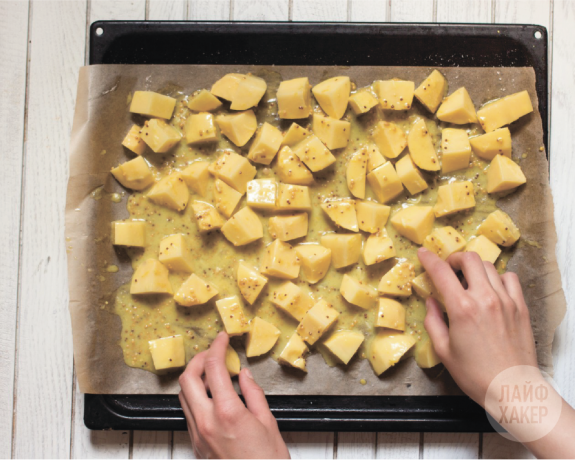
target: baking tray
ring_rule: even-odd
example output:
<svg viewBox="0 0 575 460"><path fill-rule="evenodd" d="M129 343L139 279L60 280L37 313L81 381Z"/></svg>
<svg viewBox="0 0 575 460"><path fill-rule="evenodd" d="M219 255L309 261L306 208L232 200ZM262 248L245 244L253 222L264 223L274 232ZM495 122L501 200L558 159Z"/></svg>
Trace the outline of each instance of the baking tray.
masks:
<svg viewBox="0 0 575 460"><path fill-rule="evenodd" d="M544 144L548 148L548 84L547 29L539 25L442 24L307 23L289 22L178 22L156 21L97 21L90 26L89 64L233 64L280 65L401 66L524 67L533 67L536 75L536 88L544 134ZM483 409L466 396L268 396L269 405L282 431L309 431L488 432L493 430ZM176 395L97 395L85 394L84 423L89 429L186 430L186 423Z"/></svg>

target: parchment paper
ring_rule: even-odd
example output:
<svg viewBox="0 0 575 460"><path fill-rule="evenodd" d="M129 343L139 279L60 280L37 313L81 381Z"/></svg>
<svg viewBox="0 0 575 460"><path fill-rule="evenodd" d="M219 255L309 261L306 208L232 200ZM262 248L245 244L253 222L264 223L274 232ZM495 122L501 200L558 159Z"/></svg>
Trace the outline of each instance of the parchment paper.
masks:
<svg viewBox="0 0 575 460"><path fill-rule="evenodd" d="M110 222L128 217L126 206L127 194L119 205L109 199L110 193L124 191L109 173L110 168L127 159L120 142L133 122L133 116L128 111L128 97L134 90L179 91L188 94L199 88L209 88L214 81L229 72L276 72L283 80L308 75L311 85L335 75L346 74L361 88L376 80L396 77L420 83L434 68L426 67L352 67L178 66L110 65L84 67L80 72L75 114L70 147L70 176L67 196L66 223L70 301L76 371L82 392L110 394L173 394L178 392L177 374L160 377L145 371L128 367L124 362L119 342L121 326L119 317L110 312L115 290L130 279L132 272L130 261L113 247L110 241ZM565 301L555 255L556 235L546 156L542 148L542 125L538 110L511 125L514 158L518 158L529 182L518 191L498 201L498 205L509 214L522 231L521 242L507 268L519 274L530 309L540 368L552 373L551 347L555 330L565 314ZM348 369L327 366L320 354L309 356L307 376L285 368L269 358L250 360L249 367L267 394L395 395L433 395L460 394L459 390L442 366L422 371L412 359L405 360L379 377L375 376L367 360L357 359ZM461 86L466 87L477 107L490 100L525 89L529 91L534 108L538 108L534 71L530 68L442 68L451 92ZM120 267L119 273L102 273L102 268L110 264ZM99 192L101 199L95 200L93 192L103 185L104 189ZM240 352L243 365L248 365L245 356ZM368 382L364 386L358 383L362 378Z"/></svg>

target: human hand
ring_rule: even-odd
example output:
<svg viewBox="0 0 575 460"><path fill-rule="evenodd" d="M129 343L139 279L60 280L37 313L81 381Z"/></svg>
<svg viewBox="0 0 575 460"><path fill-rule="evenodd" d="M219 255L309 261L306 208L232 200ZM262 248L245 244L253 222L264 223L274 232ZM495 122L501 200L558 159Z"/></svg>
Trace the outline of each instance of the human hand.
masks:
<svg viewBox="0 0 575 460"><path fill-rule="evenodd" d="M239 384L246 403L245 406L235 391L225 364L225 356L229 338L225 332L220 332L209 349L195 356L190 362L179 380L181 388L179 398L185 414L194 451L197 458L290 458L288 450L279 431L277 423L269 408L263 391L257 384L248 368L242 369L239 376ZM211 399L207 394L211 391Z"/></svg>

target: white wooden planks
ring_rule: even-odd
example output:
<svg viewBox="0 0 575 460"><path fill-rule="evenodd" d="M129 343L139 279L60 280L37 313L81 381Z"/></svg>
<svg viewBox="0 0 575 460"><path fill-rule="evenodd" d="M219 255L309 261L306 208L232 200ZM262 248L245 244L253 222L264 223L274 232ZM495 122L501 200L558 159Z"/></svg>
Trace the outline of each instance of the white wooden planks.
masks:
<svg viewBox="0 0 575 460"><path fill-rule="evenodd" d="M479 435L476 433L425 433L423 441L423 458L428 459L474 459L479 458Z"/></svg>
<svg viewBox="0 0 575 460"><path fill-rule="evenodd" d="M492 23L492 0L467 0L463 1L457 0L437 0L437 16L436 20L439 22L474 23Z"/></svg>
<svg viewBox="0 0 575 460"><path fill-rule="evenodd" d="M375 458L376 448L376 440L377 434L368 432L367 433L353 432L339 432L337 436L337 442L336 451L338 459L368 459Z"/></svg>
<svg viewBox="0 0 575 460"><path fill-rule="evenodd" d="M290 453L292 459L329 459L334 458L334 433L328 432L289 432L282 434Z"/></svg>
<svg viewBox="0 0 575 460"><path fill-rule="evenodd" d="M238 21L287 21L289 17L289 0L234 0L233 7L233 20Z"/></svg>
<svg viewBox="0 0 575 460"><path fill-rule="evenodd" d="M391 22L432 22L434 19L434 0L390 0L389 14Z"/></svg>
<svg viewBox="0 0 575 460"><path fill-rule="evenodd" d="M178 21L187 19L188 9L188 0L148 0L146 15L146 19L155 20L176 20Z"/></svg>
<svg viewBox="0 0 575 460"><path fill-rule="evenodd" d="M349 3L350 16L349 20L352 22L385 22L388 16L389 2L386 0L350 0Z"/></svg>
<svg viewBox="0 0 575 460"><path fill-rule="evenodd" d="M380 432L377 436L376 458L381 459L407 459L420 458L420 452L422 447L421 442L422 433L384 433Z"/></svg>
<svg viewBox="0 0 575 460"><path fill-rule="evenodd" d="M188 20L230 20L230 5L232 0L190 0L188 7Z"/></svg>
<svg viewBox="0 0 575 460"><path fill-rule="evenodd" d="M348 21L348 4L347 0L292 0L292 21L318 21L322 22L337 21Z"/></svg>

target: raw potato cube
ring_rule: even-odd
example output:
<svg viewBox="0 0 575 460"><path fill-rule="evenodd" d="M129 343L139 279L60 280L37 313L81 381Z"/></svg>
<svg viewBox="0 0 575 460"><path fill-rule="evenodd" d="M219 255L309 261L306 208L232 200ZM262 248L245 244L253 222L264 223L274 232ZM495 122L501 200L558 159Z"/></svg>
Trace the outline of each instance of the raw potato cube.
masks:
<svg viewBox="0 0 575 460"><path fill-rule="evenodd" d="M414 82L408 81L404 81L397 79L391 79L393 80L379 81L375 81L373 84L373 89L379 100L380 104L383 109L398 110L407 110L411 108L414 95Z"/></svg>
<svg viewBox="0 0 575 460"><path fill-rule="evenodd" d="M402 183L412 196L428 188L428 185L420 170L417 167L409 154L408 154L395 163L396 171Z"/></svg>
<svg viewBox="0 0 575 460"><path fill-rule="evenodd" d="M399 126L394 123L385 121L381 121L376 124L372 134L372 138L382 154L389 159L397 158L403 151L407 145L407 137L404 131Z"/></svg>
<svg viewBox="0 0 575 460"><path fill-rule="evenodd" d="M337 76L324 81L316 85L311 89L321 108L331 117L338 120L341 119L346 112L351 89L351 85L349 77L345 76Z"/></svg>
<svg viewBox="0 0 575 460"><path fill-rule="evenodd" d="M218 294L218 289L213 285L205 281L201 278L194 274L186 279L174 297L175 301L180 305L190 307L204 304Z"/></svg>
<svg viewBox="0 0 575 460"><path fill-rule="evenodd" d="M356 232L358 231L358 225L355 207L355 201L350 199L331 199L321 204L321 207L331 220L337 225L343 228Z"/></svg>
<svg viewBox="0 0 575 460"><path fill-rule="evenodd" d="M480 256L481 260L489 262L494 264L497 259L501 253L501 249L494 243L483 235L479 235L468 242L465 248L465 252L475 252Z"/></svg>
<svg viewBox="0 0 575 460"><path fill-rule="evenodd" d="M277 181L270 179L256 179L247 183L247 205L254 209L267 210L273 210L276 206L278 187Z"/></svg>
<svg viewBox="0 0 575 460"><path fill-rule="evenodd" d="M232 101L233 98L240 83L241 79L244 75L236 73L231 73L225 75L213 84L211 89L211 93L216 96L225 100Z"/></svg>
<svg viewBox="0 0 575 460"><path fill-rule="evenodd" d="M295 331L278 358L278 362L284 365L288 365L301 370L307 373L306 362L304 356L308 351L308 347L296 331Z"/></svg>
<svg viewBox="0 0 575 460"><path fill-rule="evenodd" d="M532 112L533 108L529 94L526 90L504 97L488 104L481 108L477 113L482 128L488 133L503 126L510 124L523 116Z"/></svg>
<svg viewBox="0 0 575 460"><path fill-rule="evenodd" d="M172 294L173 292L171 284L168 277L169 273L168 269L161 263L157 260L153 259L148 259L137 267L132 278L130 289L130 294Z"/></svg>
<svg viewBox="0 0 575 460"><path fill-rule="evenodd" d="M185 351L183 338L180 334L175 336L167 337L149 341L149 349L152 356L154 367L157 371L169 369L177 369L185 366Z"/></svg>
<svg viewBox="0 0 575 460"><path fill-rule="evenodd" d="M512 144L511 134L508 128L500 128L489 133L474 137L469 139L471 147L477 156L485 160L490 161L497 155L502 155L511 158Z"/></svg>
<svg viewBox="0 0 575 460"><path fill-rule="evenodd" d="M396 256L396 252L391 238L387 234L386 230L384 228L376 233L373 233L369 236L363 249L363 257L365 265L371 265L385 261Z"/></svg>
<svg viewBox="0 0 575 460"><path fill-rule="evenodd" d="M179 143L182 137L181 132L163 120L154 118L145 122L145 126L141 129L140 136L149 147L156 153L165 153L172 149L175 145Z"/></svg>
<svg viewBox="0 0 575 460"><path fill-rule="evenodd" d="M182 177L188 186L190 188L196 193L203 197L206 193L210 176L208 168L210 164L206 161L195 161L185 168L181 173Z"/></svg>
<svg viewBox="0 0 575 460"><path fill-rule="evenodd" d="M433 298L439 302L443 309L445 309L444 304L443 296L439 292L433 283L427 272L423 272L423 273L414 278L412 282L412 288L416 293L419 296L425 301L429 296Z"/></svg>
<svg viewBox="0 0 575 460"><path fill-rule="evenodd" d="M351 359L355 354L363 342L365 337L360 331L345 330L343 331L339 331L331 335L324 343L325 347L343 363L347 365Z"/></svg>
<svg viewBox="0 0 575 460"><path fill-rule="evenodd" d="M413 125L409 133L407 141L412 160L420 168L429 171L440 171L440 164L431 135L427 127L424 119L420 118Z"/></svg>
<svg viewBox="0 0 575 460"><path fill-rule="evenodd" d="M298 333L308 344L313 345L330 327L337 319L339 315L338 311L334 309L331 305L324 300L320 300L307 312L297 328Z"/></svg>
<svg viewBox="0 0 575 460"><path fill-rule="evenodd" d="M350 122L333 118L319 114L314 114L312 126L313 131L322 142L330 149L337 149L346 147L349 141L351 128L351 124Z"/></svg>
<svg viewBox="0 0 575 460"><path fill-rule="evenodd" d="M396 364L406 352L410 350L415 345L416 340L412 335L402 333L395 331L389 331L385 330L379 332L373 341L368 354L368 358L376 375L380 375L388 369Z"/></svg>
<svg viewBox="0 0 575 460"><path fill-rule="evenodd" d="M120 246L145 247L146 241L146 221L119 221L117 222L112 222L112 244Z"/></svg>
<svg viewBox="0 0 575 460"><path fill-rule="evenodd" d="M365 189L367 169L367 165L368 155L366 149L362 148L354 153L349 160L346 171L346 179L348 188L353 195L359 198L365 198Z"/></svg>
<svg viewBox="0 0 575 460"><path fill-rule="evenodd" d="M300 287L289 281L287 281L274 291L271 298L271 302L277 307L295 319L301 322L305 315L313 306L315 302L313 298L302 290Z"/></svg>
<svg viewBox="0 0 575 460"><path fill-rule="evenodd" d="M447 173L458 170L468 168L469 166L471 155L471 148L468 136L465 130L459 129L445 128L442 132L442 140L441 149L442 155L441 159L442 167L442 173Z"/></svg>
<svg viewBox="0 0 575 460"><path fill-rule="evenodd" d="M250 322L250 328L246 340L246 357L250 358L251 357L261 356L271 350L276 343L280 335L280 330L272 324L257 316Z"/></svg>
<svg viewBox="0 0 575 460"><path fill-rule="evenodd" d="M399 263L383 276L379 284L378 289L380 294L396 297L409 297L412 291L411 284L415 276L414 266L409 263Z"/></svg>
<svg viewBox="0 0 575 460"><path fill-rule="evenodd" d="M311 185L314 181L313 175L301 161L298 156L294 154L288 146L282 148L278 154L277 165L277 170L280 180L285 183L297 185Z"/></svg>
<svg viewBox="0 0 575 460"><path fill-rule="evenodd" d="M193 255L185 238L182 234L176 234L167 237L161 240L159 250L159 261L165 265L170 271L177 271L191 273L193 269Z"/></svg>
<svg viewBox="0 0 575 460"><path fill-rule="evenodd" d="M222 234L235 246L243 246L251 243L263 237L263 226L257 214L250 208L246 206L231 217L221 228Z"/></svg>
<svg viewBox="0 0 575 460"><path fill-rule="evenodd" d="M403 191L403 186L399 177L393 165L388 161L383 165L375 169L367 175L367 179L377 199L383 204L387 203L400 195Z"/></svg>
<svg viewBox="0 0 575 460"><path fill-rule="evenodd" d="M419 245L423 244L425 237L431 233L434 225L435 218L432 206L419 206L415 205L399 210L391 219L391 223L398 233Z"/></svg>
<svg viewBox="0 0 575 460"><path fill-rule="evenodd" d="M133 125L130 130L127 134L122 142L122 145L138 155L142 155L146 149L146 143L142 140L140 136L140 132L141 128L137 125Z"/></svg>
<svg viewBox="0 0 575 460"><path fill-rule="evenodd" d="M181 211L186 208L189 198L189 190L180 172L174 172L162 179L152 187L147 196L151 201L159 205L164 206L177 211Z"/></svg>
<svg viewBox="0 0 575 460"><path fill-rule="evenodd" d="M379 151L376 145L371 145L366 147L365 147L368 153L367 171L368 173L372 171L386 162L385 158L382 155Z"/></svg>
<svg viewBox="0 0 575 460"><path fill-rule="evenodd" d="M508 215L504 212L500 210L496 210L489 215L478 228L477 233L480 235L484 235L498 245L506 247L512 246L520 237L520 231Z"/></svg>
<svg viewBox="0 0 575 460"><path fill-rule="evenodd" d="M261 263L260 272L266 275L284 279L293 279L297 278L299 274L300 264L299 260L295 251L289 244L276 239L271 244L267 246Z"/></svg>
<svg viewBox="0 0 575 460"><path fill-rule="evenodd" d="M276 216L269 219L268 225L270 236L275 239L279 239L281 241L288 241L306 236L308 232L308 214L304 212L288 216Z"/></svg>
<svg viewBox="0 0 575 460"><path fill-rule="evenodd" d="M362 244L362 239L360 234L339 234L331 233L321 237L321 245L331 250L332 260L334 268L342 268L354 264L358 262L361 254Z"/></svg>
<svg viewBox="0 0 575 460"><path fill-rule="evenodd" d="M280 130L266 122L265 122L257 133L249 151L248 158L253 161L260 164L269 165L279 150L283 137Z"/></svg>
<svg viewBox="0 0 575 460"><path fill-rule="evenodd" d="M216 209L227 218L230 218L242 197L242 193L235 190L224 182L218 179L216 179L214 183L214 197Z"/></svg>
<svg viewBox="0 0 575 460"><path fill-rule="evenodd" d="M210 112L219 108L222 104L220 100L216 97L208 90L201 90L194 96L188 101L188 108L193 111L200 112Z"/></svg>
<svg viewBox="0 0 575 460"><path fill-rule="evenodd" d="M477 116L474 105L466 89L463 86L444 99L436 114L439 120L455 124L462 124L477 123Z"/></svg>
<svg viewBox="0 0 575 460"><path fill-rule="evenodd" d="M293 149L293 151L299 158L312 172L316 172L326 168L333 164L336 160L330 151L321 141L317 136L311 135L296 145Z"/></svg>
<svg viewBox="0 0 575 460"><path fill-rule="evenodd" d="M466 245L466 241L463 236L452 227L450 225L445 227L437 228L429 235L425 239L423 245L425 248L437 254L441 259L446 260L452 253L462 251Z"/></svg>
<svg viewBox="0 0 575 460"><path fill-rule="evenodd" d="M340 287L340 292L346 301L354 305L367 310L374 306L377 298L377 290L367 284L365 284L353 278L346 274L344 274Z"/></svg>
<svg viewBox="0 0 575 460"><path fill-rule="evenodd" d="M136 190L142 190L146 188L154 182L154 178L146 160L142 157L137 157L112 169L111 172L114 176L124 187Z"/></svg>
<svg viewBox="0 0 575 460"><path fill-rule="evenodd" d="M286 132L283 136L281 146L285 146L292 147L296 145L310 135L311 135L311 131L304 128L294 122L290 126Z"/></svg>
<svg viewBox="0 0 575 460"><path fill-rule="evenodd" d="M432 113L435 113L446 93L447 87L447 81L443 75L437 70L433 70L431 74L426 78L414 92L415 97L419 100L424 107Z"/></svg>
<svg viewBox="0 0 575 460"><path fill-rule="evenodd" d="M403 305L395 300L391 299L381 298L379 301L379 308L375 325L377 327L382 327L401 331L405 331L405 321L406 313Z"/></svg>
<svg viewBox="0 0 575 460"><path fill-rule="evenodd" d="M233 114L222 115L216 116L216 122L223 134L233 143L237 146L240 147L244 146L254 134L257 128L257 120L255 114L251 109L246 111Z"/></svg>
<svg viewBox="0 0 575 460"><path fill-rule="evenodd" d="M202 145L202 144L215 142L218 140L217 133L214 123L214 116L210 113L203 112L189 115L185 123L186 143L193 145Z"/></svg>
<svg viewBox="0 0 575 460"><path fill-rule="evenodd" d="M267 283L267 278L261 275L257 270L241 261L238 266L237 277L237 282L240 292L246 301L251 305L253 304Z"/></svg>
<svg viewBox="0 0 575 460"><path fill-rule="evenodd" d="M359 229L369 233L374 233L385 228L391 209L389 206L384 205L371 201L361 201L356 203L356 211Z"/></svg>
<svg viewBox="0 0 575 460"><path fill-rule="evenodd" d="M434 367L442 362L437 355L434 348L431 340L429 336L427 336L421 340L417 342L414 352L414 357L416 362L419 367L425 369Z"/></svg>
<svg viewBox="0 0 575 460"><path fill-rule="evenodd" d="M192 204L193 209L200 233L208 232L222 227L226 222L224 219L212 205L208 203L198 201L194 201Z"/></svg>
<svg viewBox="0 0 575 460"><path fill-rule="evenodd" d="M227 151L217 159L210 169L210 172L230 186L242 194L246 193L247 183L255 177L257 170L246 158L236 153Z"/></svg>
<svg viewBox="0 0 575 460"><path fill-rule="evenodd" d="M378 104L377 98L372 95L369 91L365 90L364 91L360 91L350 96L349 100L349 104L352 109L356 115L360 115L368 112L374 107Z"/></svg>
<svg viewBox="0 0 575 460"><path fill-rule="evenodd" d="M301 244L296 247L296 252L300 260L302 270L306 280L309 284L314 284L321 280L326 275L331 263L331 250L318 244Z"/></svg>
<svg viewBox="0 0 575 460"><path fill-rule="evenodd" d="M311 211L311 201L309 193L309 188L305 186L292 185L279 183L279 189L277 205L277 209L281 211Z"/></svg>
<svg viewBox="0 0 575 460"><path fill-rule="evenodd" d="M312 113L311 98L310 90L311 86L307 77L303 77L281 82L277 91L278 114L281 119L298 119L307 118Z"/></svg>
<svg viewBox="0 0 575 460"><path fill-rule="evenodd" d="M145 116L166 119L171 119L176 103L176 99L157 93L150 91L135 91L130 106L130 112L140 114Z"/></svg>
<svg viewBox="0 0 575 460"><path fill-rule="evenodd" d="M230 109L235 110L246 110L257 106L267 89L267 84L264 79L248 74L246 75L241 75L239 83L235 91L232 95Z"/></svg>
<svg viewBox="0 0 575 460"><path fill-rule="evenodd" d="M487 193L497 193L513 189L521 185L526 183L526 178L519 165L509 158L501 155L496 155L492 161L486 173L487 177Z"/></svg>
<svg viewBox="0 0 575 460"><path fill-rule="evenodd" d="M438 189L437 201L433 209L436 217L440 217L449 215L475 207L474 188L472 181L459 181L457 182L452 182L446 185L440 186Z"/></svg>
<svg viewBox="0 0 575 460"><path fill-rule="evenodd" d="M216 301L216 307L222 319L225 330L230 336L236 336L241 335L249 331L249 323L245 316L241 300L236 296L226 298Z"/></svg>
<svg viewBox="0 0 575 460"><path fill-rule="evenodd" d="M226 367L231 378L239 375L241 368L241 363L238 355L236 351L232 347L228 345L226 350L225 361Z"/></svg>

